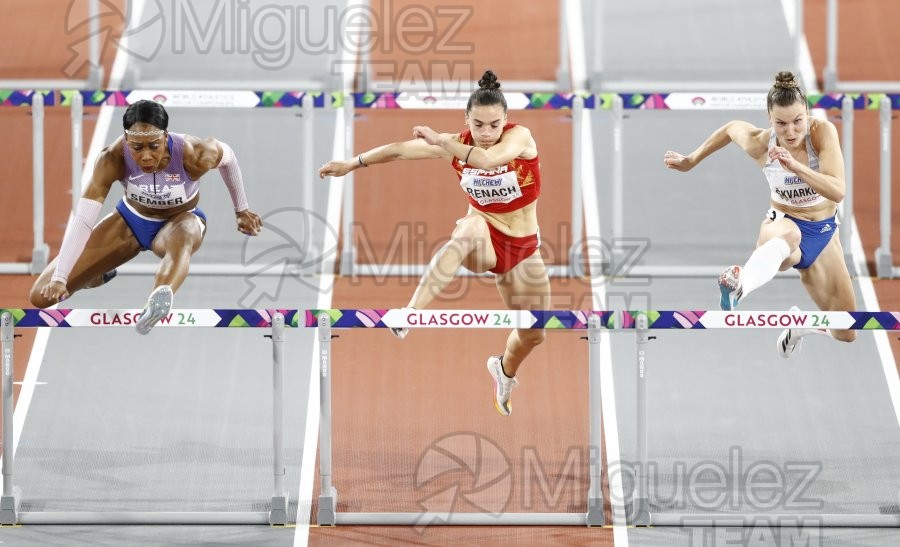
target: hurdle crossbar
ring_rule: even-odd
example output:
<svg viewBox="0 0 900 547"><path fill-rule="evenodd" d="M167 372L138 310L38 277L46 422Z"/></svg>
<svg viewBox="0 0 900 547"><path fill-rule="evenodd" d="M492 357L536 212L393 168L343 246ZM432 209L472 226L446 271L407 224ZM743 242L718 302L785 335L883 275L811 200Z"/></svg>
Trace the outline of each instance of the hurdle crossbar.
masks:
<svg viewBox="0 0 900 547"><path fill-rule="evenodd" d="M285 483L284 414L284 359L285 327L298 327L298 310L198 309L173 310L155 328L188 327L235 327L270 328L273 345L273 490L269 512L235 512L107 511L19 512L22 490L14 486L13 363L14 328L133 327L142 310L38 309L0 309L0 347L2 351L2 382L3 492L0 501L0 525L33 524L193 524L203 525L224 524L259 524L288 525L288 493Z"/></svg>

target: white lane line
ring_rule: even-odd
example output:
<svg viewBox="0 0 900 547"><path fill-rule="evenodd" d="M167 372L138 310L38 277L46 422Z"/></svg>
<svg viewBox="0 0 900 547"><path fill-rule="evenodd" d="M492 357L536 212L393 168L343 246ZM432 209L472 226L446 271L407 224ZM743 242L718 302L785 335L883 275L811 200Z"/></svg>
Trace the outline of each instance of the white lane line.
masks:
<svg viewBox="0 0 900 547"><path fill-rule="evenodd" d="M14 455L17 450L24 425L37 383L52 328L38 328L21 387L14 411ZM100 110L81 177L81 187L85 188L93 171L93 165L104 146L112 121L114 107L103 105ZM123 52L127 47L127 36L123 36L122 45L116 52L108 84L108 89L118 89L121 85L128 59L128 55ZM130 21L138 22L143 9L145 0L131 0L135 16Z"/></svg>
<svg viewBox="0 0 900 547"><path fill-rule="evenodd" d="M28 410L32 400L46 347L49 339L51 328L40 328L37 333L26 368L19 395L14 412L13 422L13 455L15 456L23 429Z"/></svg>
<svg viewBox="0 0 900 547"><path fill-rule="evenodd" d="M319 342L317 335L313 342L311 356L307 415L301 464L296 525L293 546L304 547L308 545L318 443L320 416ZM326 213L327 224L335 229L326 231L323 250L335 249L335 253L327 257L323 265L317 304L317 309L326 309L331 307L335 277L334 272L337 256L340 254L336 235L340 229L341 211L344 185L341 179L329 179L321 184L328 184L328 199ZM346 146L346 124L354 124L354 119L346 120L344 109L337 109L336 114L332 158L344 157ZM358 51L344 49L341 62L343 91L347 92L351 91L358 57ZM363 7L365 0L350 0L347 6Z"/></svg>
<svg viewBox="0 0 900 547"><path fill-rule="evenodd" d="M881 311L874 285L868 271L865 254L854 215L852 221L851 254L855 267L864 309L868 311ZM872 331L878 355L880 359L888 390L898 424L900 426L900 374L897 369L894 355L889 342L888 331L880 330ZM807 94L815 94L820 92L816 84L816 75L809 51L808 44L804 36L802 47L803 56L800 69L803 80L808 85ZM790 32L795 27L794 14L794 2L799 0L782 0ZM815 109L814 115L822 119L826 119L826 112L821 109Z"/></svg>
<svg viewBox="0 0 900 547"><path fill-rule="evenodd" d="M601 395L604 431L604 442L607 459L607 472L611 467L621 465L621 460L616 405L616 396L612 363L610 332L604 331L601 335ZM599 242L601 237L599 197L597 193L593 140L590 109L583 109L584 118L582 125L583 159L581 176L585 211L585 224L588 241ZM624 503L625 499L621 473L608 473L610 499L614 528L614 544L627 547L628 541L626 513ZM607 278L591 271L591 281L594 309L605 309L607 296L606 291ZM590 256L590 253L599 253L600 245L588 245L589 264L600 264L604 257L600 256Z"/></svg>
<svg viewBox="0 0 900 547"><path fill-rule="evenodd" d="M888 390L898 424L900 427L900 379L888 335L888 331L882 330L872 331L877 351L879 355ZM867 274L867 265L865 259L865 255L858 229L854 219L853 234L851 242L851 251L857 270L857 281L859 285L864 307L868 311L881 311L872 280Z"/></svg>
<svg viewBox="0 0 900 547"><path fill-rule="evenodd" d="M308 545L318 442L320 415L320 397L319 356L320 346L317 335L314 337L311 354L308 401L301 467L295 535L293 546L298 547ZM335 275L327 272L333 272L338 251L338 243L335 235L340 225L340 214L343 195L343 182L331 180L322 184L328 184L327 224L334 227L334 231L326 229L323 250L335 249L335 253L324 261L320 282L316 309L327 309L331 307ZM344 109L337 109L334 140L334 157L342 157L344 149Z"/></svg>

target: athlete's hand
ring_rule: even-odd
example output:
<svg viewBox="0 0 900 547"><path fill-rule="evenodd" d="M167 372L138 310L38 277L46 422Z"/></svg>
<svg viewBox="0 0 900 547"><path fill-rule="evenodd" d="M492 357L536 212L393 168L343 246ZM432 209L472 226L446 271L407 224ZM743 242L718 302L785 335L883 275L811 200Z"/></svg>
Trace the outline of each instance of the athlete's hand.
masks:
<svg viewBox="0 0 900 547"><path fill-rule="evenodd" d="M59 303L68 298L69 294L65 283L58 281L52 281L41 289L41 295L48 300L55 303Z"/></svg>
<svg viewBox="0 0 900 547"><path fill-rule="evenodd" d="M440 145L441 143L442 135L436 132L427 126L415 126L413 129L413 137L417 139L421 139L430 145Z"/></svg>
<svg viewBox="0 0 900 547"><path fill-rule="evenodd" d="M238 231L247 235L254 236L258 235L262 228L262 220L257 214L249 210L239 211L241 212L236 213L236 219Z"/></svg>
<svg viewBox="0 0 900 547"><path fill-rule="evenodd" d="M345 175L359 166L358 160L332 160L321 167L318 172L320 178L325 178L326 176L341 177Z"/></svg>
<svg viewBox="0 0 900 547"><path fill-rule="evenodd" d="M775 146L769 149L768 154L770 161L778 161L785 170L794 172L798 163L787 149L779 146Z"/></svg>
<svg viewBox="0 0 900 547"><path fill-rule="evenodd" d="M664 156L664 163L667 168L676 170L682 172L686 172L693 168L696 165L690 156L685 156L679 153L672 151L667 151Z"/></svg>

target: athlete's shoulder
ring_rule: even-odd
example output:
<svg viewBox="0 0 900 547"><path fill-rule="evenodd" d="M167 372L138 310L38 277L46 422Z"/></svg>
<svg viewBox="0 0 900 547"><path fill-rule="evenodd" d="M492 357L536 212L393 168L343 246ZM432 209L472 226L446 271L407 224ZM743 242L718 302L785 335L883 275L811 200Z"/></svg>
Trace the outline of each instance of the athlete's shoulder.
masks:
<svg viewBox="0 0 900 547"><path fill-rule="evenodd" d="M827 119L813 118L810 121L810 125L809 130L810 136L814 143L820 142L824 142L823 139L837 138L837 130L834 124Z"/></svg>
<svg viewBox="0 0 900 547"><path fill-rule="evenodd" d="M124 136L119 136L117 139L101 150L96 160L98 165L113 164L120 164L124 165L125 153L126 153L125 146L126 146Z"/></svg>
<svg viewBox="0 0 900 547"><path fill-rule="evenodd" d="M212 169L217 166L220 159L219 154L219 147L217 139L210 137L203 138L185 134L183 137L183 161L186 167L190 167L207 171Z"/></svg>
<svg viewBox="0 0 900 547"><path fill-rule="evenodd" d="M120 136L112 143L102 149L98 155L95 161L92 178L106 183L110 183L115 180L119 180L125 175L125 154L126 154L124 137Z"/></svg>
<svg viewBox="0 0 900 547"><path fill-rule="evenodd" d="M525 146L531 148L536 146L534 138L530 130L525 126L514 124L508 124L501 136L501 141L505 140L505 141L509 142L513 141L521 143Z"/></svg>
<svg viewBox="0 0 900 547"><path fill-rule="evenodd" d="M522 135L531 136L532 134L529 128L525 126L511 123L512 124L508 124L504 130L504 135Z"/></svg>

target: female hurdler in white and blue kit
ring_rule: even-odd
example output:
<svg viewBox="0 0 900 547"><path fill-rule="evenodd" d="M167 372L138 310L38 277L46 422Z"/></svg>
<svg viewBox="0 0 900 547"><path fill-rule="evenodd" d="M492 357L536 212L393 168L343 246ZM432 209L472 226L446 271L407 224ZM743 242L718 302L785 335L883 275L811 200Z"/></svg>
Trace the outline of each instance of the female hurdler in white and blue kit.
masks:
<svg viewBox="0 0 900 547"><path fill-rule="evenodd" d="M810 118L806 97L791 72L780 72L766 98L771 128L758 128L745 121L732 121L715 131L700 147L687 156L671 151L665 153L665 166L678 171L689 171L709 155L733 141L760 165L771 189L771 205L761 225L756 249L744 266L732 265L719 278L722 310L731 310L747 295L772 279L778 271L794 267L799 271L802 283L813 300L821 310L850 311L856 310L855 295L837 232L837 204L843 199L845 190L844 163L836 129L829 121ZM840 341L851 342L857 337L854 330L827 330L806 328L783 330L777 341L778 353L789 358L807 334L826 334Z"/></svg>

